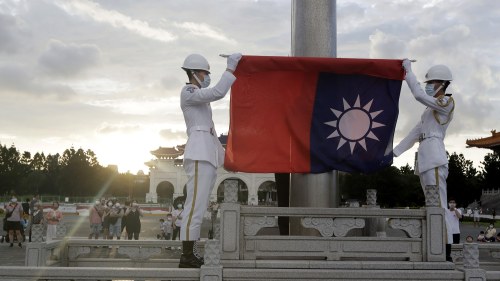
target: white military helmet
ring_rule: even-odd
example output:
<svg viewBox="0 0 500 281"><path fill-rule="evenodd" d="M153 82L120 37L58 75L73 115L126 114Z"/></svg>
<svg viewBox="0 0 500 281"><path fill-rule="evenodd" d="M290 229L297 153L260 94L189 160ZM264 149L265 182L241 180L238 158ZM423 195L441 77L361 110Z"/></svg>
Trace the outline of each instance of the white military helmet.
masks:
<svg viewBox="0 0 500 281"><path fill-rule="evenodd" d="M208 62L206 58L199 54L189 54L184 61L182 68L182 69L187 70L204 70L210 73L210 67Z"/></svg>
<svg viewBox="0 0 500 281"><path fill-rule="evenodd" d="M428 71L425 76L425 81L423 82L433 81L431 80L451 81L453 80L451 71L450 70L447 66L443 65L436 65L431 67Z"/></svg>

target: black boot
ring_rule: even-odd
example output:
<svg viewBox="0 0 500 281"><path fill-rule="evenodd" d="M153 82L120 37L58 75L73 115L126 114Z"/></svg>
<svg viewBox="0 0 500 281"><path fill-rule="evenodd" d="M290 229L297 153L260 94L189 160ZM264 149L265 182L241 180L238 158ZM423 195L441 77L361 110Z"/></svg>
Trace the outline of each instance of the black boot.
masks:
<svg viewBox="0 0 500 281"><path fill-rule="evenodd" d="M180 259L179 268L200 268L203 263L198 259L196 257L193 253L193 251L194 241L182 241L183 252Z"/></svg>

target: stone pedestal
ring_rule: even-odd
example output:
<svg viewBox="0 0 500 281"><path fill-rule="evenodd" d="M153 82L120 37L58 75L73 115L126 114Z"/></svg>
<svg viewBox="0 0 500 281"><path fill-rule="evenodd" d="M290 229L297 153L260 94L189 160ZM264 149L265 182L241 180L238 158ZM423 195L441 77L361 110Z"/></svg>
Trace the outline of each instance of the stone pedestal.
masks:
<svg viewBox="0 0 500 281"><path fill-rule="evenodd" d="M426 256L425 254L426 261L432 262L436 261L445 261L445 244L446 232L445 225L444 212L443 208L437 207L426 207Z"/></svg>

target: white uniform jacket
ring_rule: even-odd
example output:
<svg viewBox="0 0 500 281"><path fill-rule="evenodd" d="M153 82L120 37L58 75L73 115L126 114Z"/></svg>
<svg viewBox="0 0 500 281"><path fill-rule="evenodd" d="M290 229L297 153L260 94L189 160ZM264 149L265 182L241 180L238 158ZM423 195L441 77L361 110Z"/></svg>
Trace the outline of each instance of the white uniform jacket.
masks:
<svg viewBox="0 0 500 281"><path fill-rule="evenodd" d="M227 93L236 78L231 73L226 71L223 74L219 82L214 87L201 89L191 83L184 86L181 92L181 105L187 129L188 140L185 148L184 159L208 161L216 167L222 166L224 161L224 150L217 136L212 118L212 112L210 102L222 99Z"/></svg>
<svg viewBox="0 0 500 281"><path fill-rule="evenodd" d="M420 121L398 145L394 148L393 152L395 156L399 156L404 152L409 149L418 141L420 142L418 150L418 174L448 163L446 152L444 144L444 140L448 126L452 119L455 105L453 98L450 96L444 96L437 98L427 95L422 88L413 73L408 72L405 79L412 93L417 101L427 106L421 117Z"/></svg>

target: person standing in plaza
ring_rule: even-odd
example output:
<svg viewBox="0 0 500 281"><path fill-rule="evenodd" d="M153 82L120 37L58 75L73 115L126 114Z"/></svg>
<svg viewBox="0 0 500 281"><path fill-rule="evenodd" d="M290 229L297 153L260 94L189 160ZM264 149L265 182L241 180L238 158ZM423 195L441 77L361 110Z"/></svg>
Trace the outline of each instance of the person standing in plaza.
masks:
<svg viewBox="0 0 500 281"><path fill-rule="evenodd" d="M224 98L236 78L233 74L241 57L241 54L233 54L227 57L227 67L220 80L214 87L208 88L211 82L209 62L200 54L190 54L184 61L182 68L186 73L189 81L181 90L181 107L186 125L188 139L185 149L183 166L188 178L186 186L187 193L181 230L181 236L183 251L179 264L180 268L200 268L204 261L193 253L194 244L200 237L200 233L203 216L208 206L210 195L215 183L217 168L223 165L224 159L224 150L217 136L212 117L212 111L210 103Z"/></svg>
<svg viewBox="0 0 500 281"><path fill-rule="evenodd" d="M480 225L480 209L476 207L473 211L473 215L474 227L479 227Z"/></svg>
<svg viewBox="0 0 500 281"><path fill-rule="evenodd" d="M59 202L55 201L54 201L52 205L52 209L48 212L47 213L45 217L47 224L47 228L46 241L49 242L53 240L53 239L57 237L57 227L61 221L63 217L62 213L59 209Z"/></svg>
<svg viewBox="0 0 500 281"><path fill-rule="evenodd" d="M445 214L447 225L446 227L450 229L452 233L452 243L455 244L459 244L460 242L460 220L462 217L462 213L460 209L456 207L456 203L454 199L450 199L448 205L448 209L446 209Z"/></svg>
<svg viewBox="0 0 500 281"><path fill-rule="evenodd" d="M124 217L126 217L127 224L126 225L126 229L128 240L132 240L132 237L134 240L138 240L139 238L140 233L141 229L141 217L143 217L143 214L137 202L132 202L131 206L125 211L125 213Z"/></svg>
<svg viewBox="0 0 500 281"><path fill-rule="evenodd" d="M122 208L120 203L116 202L110 209L109 216L109 234L108 239L111 240L116 236L116 239L119 240L121 239L121 233L122 229L121 226L122 218L124 214L123 208Z"/></svg>
<svg viewBox="0 0 500 281"><path fill-rule="evenodd" d="M180 232L182 225L182 219L183 207L182 209L183 204L178 202L177 209L173 210L172 213L172 223L173 229L172 240L176 240L179 239L180 241Z"/></svg>
<svg viewBox="0 0 500 281"><path fill-rule="evenodd" d="M172 214L170 213L168 213L166 217L166 219L164 223L164 226L165 240L170 240L172 239L173 229L173 223Z"/></svg>
<svg viewBox="0 0 500 281"><path fill-rule="evenodd" d="M33 228L38 225L42 225L44 222L44 216L42 207L40 202L38 201L34 204L33 208L33 212L31 214L30 226L29 231L29 242L31 242L32 232L33 232Z"/></svg>
<svg viewBox="0 0 500 281"><path fill-rule="evenodd" d="M433 199L426 194L438 193L438 206L446 209L447 205L447 186L446 181L448 174L448 159L444 143L446 131L453 118L453 114L455 107L454 99L446 91L452 80L452 74L448 67L444 65L435 65L430 68L425 76L425 89L422 88L411 68L411 63L409 59L404 59L402 65L406 73L405 79L413 95L417 101L426 106L426 108L417 124L401 142L394 148L393 153L396 157L411 148L417 142L419 142L415 173L419 175L421 184L427 199ZM447 260L452 260L448 252L451 252L451 243L453 240L452 230L447 227L447 237L446 256ZM451 224L446 220L446 226Z"/></svg>
<svg viewBox="0 0 500 281"><path fill-rule="evenodd" d="M10 247L13 247L14 238L14 234L16 235L19 248L22 247L22 243L23 239L21 230L22 226L21 221L23 218L23 209L21 203L18 202L16 197L12 197L9 204L6 207L6 213L5 218L6 216L5 224L6 222L6 227L5 227L8 232L9 237Z"/></svg>
<svg viewBox="0 0 500 281"><path fill-rule="evenodd" d="M101 207L101 203L100 201L96 201L94 205L90 208L89 212L89 216L90 232L88 238L88 239L92 239L93 236L96 240L97 240L102 227L102 221L103 211Z"/></svg>
<svg viewBox="0 0 500 281"><path fill-rule="evenodd" d="M33 214L35 210L34 209L35 205L40 203L39 195L37 194L35 194L31 200L29 204L30 217L29 228L29 242L31 242L31 230L33 222ZM43 215L43 210L42 213Z"/></svg>

